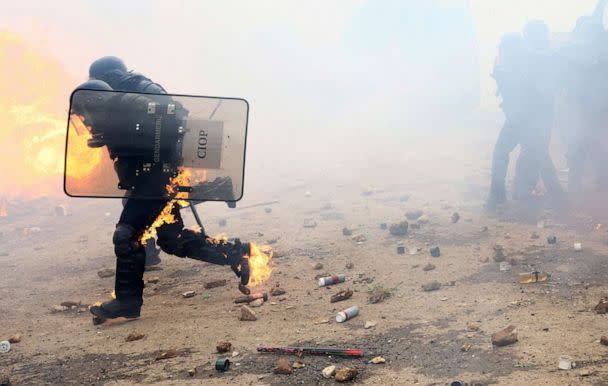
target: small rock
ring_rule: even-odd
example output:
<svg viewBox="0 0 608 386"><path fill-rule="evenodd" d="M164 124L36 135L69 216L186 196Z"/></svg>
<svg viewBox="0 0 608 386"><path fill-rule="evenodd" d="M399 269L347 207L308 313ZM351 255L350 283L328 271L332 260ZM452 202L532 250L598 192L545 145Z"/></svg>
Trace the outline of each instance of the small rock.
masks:
<svg viewBox="0 0 608 386"><path fill-rule="evenodd" d="M241 308L241 313L240 320L243 321L256 321L257 317L255 313L252 309L245 305L244 304Z"/></svg>
<svg viewBox="0 0 608 386"><path fill-rule="evenodd" d="M51 313L57 313L66 311L68 308L64 306L58 305L52 305L50 309Z"/></svg>
<svg viewBox="0 0 608 386"><path fill-rule="evenodd" d="M115 271L116 270L107 268L99 271L97 273L100 278L103 278L114 277L115 273Z"/></svg>
<svg viewBox="0 0 608 386"><path fill-rule="evenodd" d="M358 372L356 368L346 367L337 371L335 377L336 381L341 382L347 382L352 380L357 376Z"/></svg>
<svg viewBox="0 0 608 386"><path fill-rule="evenodd" d="M342 229L342 232L344 236L351 236L353 232L349 229L345 227L345 228Z"/></svg>
<svg viewBox="0 0 608 386"><path fill-rule="evenodd" d="M225 286L227 283L226 279L220 279L222 280L218 280L205 283L204 288L206 289L210 289Z"/></svg>
<svg viewBox="0 0 608 386"><path fill-rule="evenodd" d="M595 374L595 371L591 369L584 369L580 371L579 374L581 377L585 377L590 376Z"/></svg>
<svg viewBox="0 0 608 386"><path fill-rule="evenodd" d="M451 222L455 224L456 223L460 220L460 216L458 212L454 212L451 217Z"/></svg>
<svg viewBox="0 0 608 386"><path fill-rule="evenodd" d="M231 355L233 358L238 356L239 355L241 354L237 351L233 351Z"/></svg>
<svg viewBox="0 0 608 386"><path fill-rule="evenodd" d="M437 246L430 248L430 250L429 251L432 257L440 257L441 254L440 249L438 246Z"/></svg>
<svg viewBox="0 0 608 386"><path fill-rule="evenodd" d="M75 307L80 305L82 303L79 301L65 301L59 304L64 307L69 308Z"/></svg>
<svg viewBox="0 0 608 386"><path fill-rule="evenodd" d="M327 379L331 378L335 373L336 371L336 367L334 364L323 369L322 372L323 377Z"/></svg>
<svg viewBox="0 0 608 386"><path fill-rule="evenodd" d="M358 243L362 243L366 241L367 240L365 235L361 234L360 234L352 237L352 240Z"/></svg>
<svg viewBox="0 0 608 386"><path fill-rule="evenodd" d="M296 360L292 365L293 368L296 369L300 369L305 367L305 364L302 362L298 360Z"/></svg>
<svg viewBox="0 0 608 386"><path fill-rule="evenodd" d="M159 282L160 281L160 277L156 276L153 276L149 278L145 281L148 283L155 284Z"/></svg>
<svg viewBox="0 0 608 386"><path fill-rule="evenodd" d="M323 264L319 262L317 262L313 267L314 270L318 270L323 269Z"/></svg>
<svg viewBox="0 0 608 386"><path fill-rule="evenodd" d="M604 314L608 313L608 298L601 298L599 302L595 307L594 310L595 310L597 314Z"/></svg>
<svg viewBox="0 0 608 386"><path fill-rule="evenodd" d="M493 257L495 262L501 262L505 261L506 257L504 253L503 247L500 245L497 244L493 246L494 254L494 256Z"/></svg>
<svg viewBox="0 0 608 386"><path fill-rule="evenodd" d="M425 224L429 223L430 219L428 215L424 214L417 219L417 223L423 225L421 224Z"/></svg>
<svg viewBox="0 0 608 386"><path fill-rule="evenodd" d="M313 219L305 219L304 222L303 227L306 228L315 228L317 225L316 221Z"/></svg>
<svg viewBox="0 0 608 386"><path fill-rule="evenodd" d="M325 318L321 318L323 319L319 319L313 323L317 325L322 324L328 324L330 322L329 319Z"/></svg>
<svg viewBox="0 0 608 386"><path fill-rule="evenodd" d="M22 334L21 333L17 333L8 338L9 343L13 344L21 342L22 336Z"/></svg>
<svg viewBox="0 0 608 386"><path fill-rule="evenodd" d="M292 369L288 360L284 358L282 358L277 361L277 366L273 369L273 373L278 374L288 375L292 373Z"/></svg>
<svg viewBox="0 0 608 386"><path fill-rule="evenodd" d="M429 263L423 267L423 271L430 271L435 269L437 267L434 264L430 263Z"/></svg>
<svg viewBox="0 0 608 386"><path fill-rule="evenodd" d="M345 266L346 269L352 269L354 268L354 264L352 262L348 262Z"/></svg>
<svg viewBox="0 0 608 386"><path fill-rule="evenodd" d="M194 377L197 373L197 369L195 366L194 368L188 369L188 373L190 377Z"/></svg>
<svg viewBox="0 0 608 386"><path fill-rule="evenodd" d="M480 327L481 327L479 323L473 322L467 322L466 325L466 329L469 331L479 331Z"/></svg>
<svg viewBox="0 0 608 386"><path fill-rule="evenodd" d="M376 321L366 321L364 325L365 330L366 329L369 329L374 327L378 324L377 323Z"/></svg>
<svg viewBox="0 0 608 386"><path fill-rule="evenodd" d="M286 292L283 288L277 287L273 287L270 291L270 295L273 296L280 296L286 294Z"/></svg>
<svg viewBox="0 0 608 386"><path fill-rule="evenodd" d="M423 214L423 211L421 210L410 210L405 213L405 217L409 220L411 221L415 221L419 219Z"/></svg>
<svg viewBox="0 0 608 386"><path fill-rule="evenodd" d="M556 244L557 240L556 236L552 235L547 237L547 243L550 244Z"/></svg>
<svg viewBox="0 0 608 386"><path fill-rule="evenodd" d="M125 339L126 342L130 342L140 340L144 338L145 336L145 334L136 332L131 332L133 333L129 333L129 334Z"/></svg>
<svg viewBox="0 0 608 386"><path fill-rule="evenodd" d="M464 352L468 352L473 346L472 344L467 342L466 344L465 342L461 348L461 351Z"/></svg>
<svg viewBox="0 0 608 386"><path fill-rule="evenodd" d="M511 325L506 328L496 333L492 334L491 340L492 344L499 347L504 346L510 345L516 343L518 340L516 326Z"/></svg>
<svg viewBox="0 0 608 386"><path fill-rule="evenodd" d="M600 340L600 344L607 346L608 346L608 337L606 336L601 336Z"/></svg>
<svg viewBox="0 0 608 386"><path fill-rule="evenodd" d="M195 296L196 294L196 292L192 290L184 292L182 294L183 299L184 298L191 298Z"/></svg>
<svg viewBox="0 0 608 386"><path fill-rule="evenodd" d="M399 255L405 254L405 247L403 246L398 246L397 249L397 254L401 254Z"/></svg>
<svg viewBox="0 0 608 386"><path fill-rule="evenodd" d="M333 303L346 300L352 297L353 293L353 291L347 288L346 290L339 291L339 292L331 296L330 301L332 303Z"/></svg>
<svg viewBox="0 0 608 386"><path fill-rule="evenodd" d="M155 360L161 360L173 358L177 356L177 350L173 348L166 351L162 352L156 356Z"/></svg>
<svg viewBox="0 0 608 386"><path fill-rule="evenodd" d="M482 263L488 263L489 261L489 257L487 256L483 256L479 258L479 261Z"/></svg>
<svg viewBox="0 0 608 386"><path fill-rule="evenodd" d="M391 225L389 229L390 234L394 236L404 236L407 234L409 223L406 221L401 221L403 222L391 224Z"/></svg>
<svg viewBox="0 0 608 386"><path fill-rule="evenodd" d="M219 353L225 353L231 351L232 347L232 346L231 342L225 341L218 341L216 344L216 351Z"/></svg>
<svg viewBox="0 0 608 386"><path fill-rule="evenodd" d="M377 356L373 358L369 361L369 363L376 364L382 364L386 362L385 358L384 358L380 356Z"/></svg>
<svg viewBox="0 0 608 386"><path fill-rule="evenodd" d="M264 299L262 298L258 298L260 299L256 299L248 303L248 306L253 307L255 308L260 307L264 304Z"/></svg>
<svg viewBox="0 0 608 386"><path fill-rule="evenodd" d="M437 281L432 281L432 282L422 285L422 289L426 292L438 290L441 288L441 283Z"/></svg>

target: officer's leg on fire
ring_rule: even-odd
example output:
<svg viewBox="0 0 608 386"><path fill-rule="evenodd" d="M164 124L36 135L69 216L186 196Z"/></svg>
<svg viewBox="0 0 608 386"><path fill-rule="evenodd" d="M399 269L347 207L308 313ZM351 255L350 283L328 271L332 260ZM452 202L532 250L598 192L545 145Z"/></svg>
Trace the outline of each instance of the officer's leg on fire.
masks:
<svg viewBox="0 0 608 386"><path fill-rule="evenodd" d="M517 124L514 120L507 118L503 127L499 135L493 151L490 194L486 205L487 209L492 210L502 203L506 202L506 192L505 181L507 173L509 161L509 155L517 145L519 141L519 129Z"/></svg>
<svg viewBox="0 0 608 386"><path fill-rule="evenodd" d="M238 277L240 277L243 285L247 284L249 280L249 268L247 258L250 254L250 245L247 243L242 243L237 239L233 242L215 240L209 237L202 232L184 228L184 224L180 212L180 205L174 204L171 213L175 222L168 224L164 224L157 229L158 240L158 244L164 252L181 257L186 257L218 265L229 265Z"/></svg>

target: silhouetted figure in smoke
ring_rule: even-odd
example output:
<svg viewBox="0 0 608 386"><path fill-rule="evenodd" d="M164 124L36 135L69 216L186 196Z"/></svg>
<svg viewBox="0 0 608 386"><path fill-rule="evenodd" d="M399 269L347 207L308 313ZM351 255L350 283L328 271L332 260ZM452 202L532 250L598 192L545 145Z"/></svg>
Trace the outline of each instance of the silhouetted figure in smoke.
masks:
<svg viewBox="0 0 608 386"><path fill-rule="evenodd" d="M509 155L519 143L521 150L516 166L513 197L520 200L528 199L541 177L548 192L555 198L561 198L563 193L549 151L550 136L553 119L553 101L556 89L555 75L550 71L552 57L549 51L549 33L545 23L533 20L524 27L524 36L514 33L505 35L499 46L499 53L492 75L497 83L497 93L502 99L501 107L505 115L505 123L500 133L493 153L490 195L486 204L488 210L493 211L506 202L505 180L509 161Z"/></svg>
<svg viewBox="0 0 608 386"><path fill-rule="evenodd" d="M168 203L168 199L152 199L130 198L128 196L113 236L113 241L117 258L115 288L116 299L105 302L100 306L91 307L91 311L97 318L106 319L120 317L134 318L139 317L143 298L143 277L145 266L146 252L140 241L143 232L151 225ZM74 106L85 119L85 123L91 126L94 146L107 146L119 179L119 184L123 186L131 186L129 178L135 175L134 167L141 159L117 137L123 132L115 128L128 127L138 120L130 115L136 111L145 111L150 102L155 102L154 95L113 94L105 93L112 96L107 101L91 98L84 101L89 106ZM180 213L180 206L176 202L170 210L175 219L174 223L161 225L157 230L158 244L164 252L181 257L188 257L219 265L229 265L241 280L242 286L249 282L249 268L247 259L250 254L250 245L236 239L234 243L213 241L203 233L185 229ZM166 93L162 87L139 74L127 72L126 67L120 59L113 57L104 57L91 64L90 75L91 80L77 88L84 89L120 90L133 92ZM151 196L163 197L168 181L166 175L152 171L143 177L137 189L142 189ZM100 103L111 103L122 108L111 115L98 116L92 113ZM176 144L167 144L167 148L174 149Z"/></svg>

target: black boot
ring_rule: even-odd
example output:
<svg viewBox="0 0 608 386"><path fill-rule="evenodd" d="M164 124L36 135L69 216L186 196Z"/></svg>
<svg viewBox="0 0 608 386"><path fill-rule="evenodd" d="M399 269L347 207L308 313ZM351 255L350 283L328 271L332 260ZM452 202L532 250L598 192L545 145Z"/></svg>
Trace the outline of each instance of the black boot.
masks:
<svg viewBox="0 0 608 386"><path fill-rule="evenodd" d="M122 317L131 319L140 317L140 313L142 302L136 299L124 300L112 299L114 300L107 301L98 306L93 306L90 308L90 312L97 317L103 319L112 319Z"/></svg>

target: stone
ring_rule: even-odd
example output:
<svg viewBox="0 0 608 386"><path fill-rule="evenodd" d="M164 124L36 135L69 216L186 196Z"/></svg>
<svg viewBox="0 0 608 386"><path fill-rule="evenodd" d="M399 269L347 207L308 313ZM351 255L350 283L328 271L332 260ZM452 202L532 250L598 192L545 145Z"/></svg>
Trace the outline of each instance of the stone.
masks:
<svg viewBox="0 0 608 386"><path fill-rule="evenodd" d="M241 306L241 311L240 320L243 321L256 321L257 317L255 313L252 309L245 305Z"/></svg>
<svg viewBox="0 0 608 386"><path fill-rule="evenodd" d="M97 273L100 278L103 278L114 277L115 273L115 271L116 270L107 268L99 271Z"/></svg>
<svg viewBox="0 0 608 386"><path fill-rule="evenodd" d="M22 336L22 334L21 333L17 333L15 334L14 334L8 339L9 343L13 344L21 342Z"/></svg>
<svg viewBox="0 0 608 386"><path fill-rule="evenodd" d="M504 253L503 247L500 245L497 244L493 246L494 253L493 258L495 262L501 262L505 261L506 257Z"/></svg>
<svg viewBox="0 0 608 386"><path fill-rule="evenodd" d="M327 379L331 378L335 373L336 371L336 367L334 364L323 369L322 372L323 377Z"/></svg>
<svg viewBox="0 0 608 386"><path fill-rule="evenodd" d="M273 296L280 296L286 294L286 292L283 288L279 287L273 287L270 291L270 295Z"/></svg>
<svg viewBox="0 0 608 386"><path fill-rule="evenodd" d="M322 263L318 262L313 266L314 271L315 270L319 270L324 268L322 267L324 267Z"/></svg>
<svg viewBox="0 0 608 386"><path fill-rule="evenodd" d="M182 297L185 298L191 298L195 296L196 294L196 292L192 290L188 291L186 291L182 293Z"/></svg>
<svg viewBox="0 0 608 386"><path fill-rule="evenodd" d="M419 219L423 214L423 211L421 210L410 210L405 213L405 217L409 220L411 221L415 221Z"/></svg>
<svg viewBox="0 0 608 386"><path fill-rule="evenodd" d="M227 283L226 279L220 279L222 280L218 280L205 283L204 288L206 289L210 289L225 286Z"/></svg>
<svg viewBox="0 0 608 386"><path fill-rule="evenodd" d="M468 352L473 346L472 344L467 342L468 343L464 343L460 350L463 352Z"/></svg>
<svg viewBox="0 0 608 386"><path fill-rule="evenodd" d="M384 358L380 356L377 356L373 358L369 361L369 363L376 364L382 364L386 362L385 358Z"/></svg>
<svg viewBox="0 0 608 386"><path fill-rule="evenodd" d="M292 368L291 368L289 360L285 359L286 358L282 358L277 361L276 367L273 369L273 373L278 374L288 375L292 373Z"/></svg>
<svg viewBox="0 0 608 386"><path fill-rule="evenodd" d="M451 217L451 222L455 224L456 223L460 220L460 216L458 212L454 212Z"/></svg>
<svg viewBox="0 0 608 386"><path fill-rule="evenodd" d="M216 351L219 353L225 353L231 351L232 347L232 346L231 342L225 341L218 341L216 344Z"/></svg>
<svg viewBox="0 0 608 386"><path fill-rule="evenodd" d="M429 263L423 267L423 271L430 271L435 269L437 267L434 264L430 263Z"/></svg>
<svg viewBox="0 0 608 386"><path fill-rule="evenodd" d="M440 257L441 254L440 249L438 246L437 246L430 248L430 250L429 251L432 257Z"/></svg>
<svg viewBox="0 0 608 386"><path fill-rule="evenodd" d="M305 364L302 362L298 360L296 360L292 365L293 368L296 369L300 369L305 367Z"/></svg>
<svg viewBox="0 0 608 386"><path fill-rule="evenodd" d="M353 232L348 227L347 229L346 227L342 229L342 234L345 236L351 236Z"/></svg>
<svg viewBox="0 0 608 386"><path fill-rule="evenodd" d="M66 311L68 308L64 306L58 305L54 305L50 307L51 314L52 313L57 313Z"/></svg>
<svg viewBox="0 0 608 386"><path fill-rule="evenodd" d="M479 259L480 262L483 263L488 263L489 261L489 257L487 256L481 256Z"/></svg>
<svg viewBox="0 0 608 386"><path fill-rule="evenodd" d="M376 321L366 321L364 325L365 330L366 329L369 329L374 327L378 324L377 323Z"/></svg>
<svg viewBox="0 0 608 386"><path fill-rule="evenodd" d="M335 376L335 380L339 382L347 382L352 380L357 376L358 372L356 368L352 367L345 367L337 371Z"/></svg>
<svg viewBox="0 0 608 386"><path fill-rule="evenodd" d="M600 344L607 346L608 346L608 336L601 336L600 340Z"/></svg>
<svg viewBox="0 0 608 386"><path fill-rule="evenodd" d="M408 230L409 223L406 221L401 221L403 222L391 224L390 228L389 229L390 234L394 236L404 236L407 234Z"/></svg>
<svg viewBox="0 0 608 386"><path fill-rule="evenodd" d="M353 291L347 288L348 289L340 291L337 293L332 295L329 302L333 303L346 300L352 297L353 293Z"/></svg>
<svg viewBox="0 0 608 386"><path fill-rule="evenodd" d="M491 339L492 345L500 347L510 345L516 343L518 339L516 327L511 325L506 328L491 335Z"/></svg>
<svg viewBox="0 0 608 386"><path fill-rule="evenodd" d="M145 281L148 283L154 284L159 283L160 279L161 278L157 276L153 276L149 278Z"/></svg>
<svg viewBox="0 0 608 386"><path fill-rule="evenodd" d="M255 307L253 308L261 307L264 303L264 299L262 298L258 298L260 299L256 299L248 303L249 308L250 307Z"/></svg>
<svg viewBox="0 0 608 386"><path fill-rule="evenodd" d="M136 332L131 332L125 339L126 342L130 342L140 340L144 338L145 336L145 334Z"/></svg>
<svg viewBox="0 0 608 386"><path fill-rule="evenodd" d="M438 290L441 288L441 283L437 281L433 281L422 285L422 289L426 292Z"/></svg>
<svg viewBox="0 0 608 386"><path fill-rule="evenodd" d="M608 313L608 298L601 298L599 302L595 307L594 310L595 310L597 314L604 314Z"/></svg>
<svg viewBox="0 0 608 386"><path fill-rule="evenodd" d="M80 305L82 303L79 301L67 300L69 301L65 301L59 304L62 306L68 308L76 307Z"/></svg>
<svg viewBox="0 0 608 386"><path fill-rule="evenodd" d="M177 355L177 350L173 348L166 351L160 353L156 356L155 360L162 360L166 359L175 358Z"/></svg>
<svg viewBox="0 0 608 386"><path fill-rule="evenodd" d="M195 366L194 368L188 369L188 373L190 377L194 377L197 373L197 369Z"/></svg>

